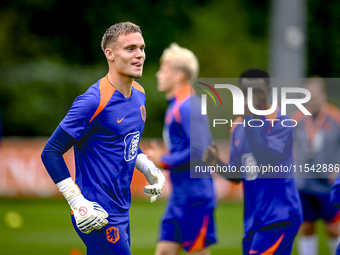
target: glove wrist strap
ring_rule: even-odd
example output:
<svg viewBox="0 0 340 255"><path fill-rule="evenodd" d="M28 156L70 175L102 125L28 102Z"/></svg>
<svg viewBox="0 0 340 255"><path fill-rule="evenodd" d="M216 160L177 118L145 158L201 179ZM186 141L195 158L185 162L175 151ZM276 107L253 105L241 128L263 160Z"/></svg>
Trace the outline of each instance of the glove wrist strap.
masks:
<svg viewBox="0 0 340 255"><path fill-rule="evenodd" d="M64 196L66 200L70 203L72 199L80 195L81 196L82 196L80 191L78 187L74 182L71 177L68 178L56 184L60 191Z"/></svg>
<svg viewBox="0 0 340 255"><path fill-rule="evenodd" d="M145 168L148 168L150 172L154 172L156 170L153 170L158 168L154 165L154 164L145 154L141 153L137 155L136 166L137 169L144 174L145 174L144 172Z"/></svg>

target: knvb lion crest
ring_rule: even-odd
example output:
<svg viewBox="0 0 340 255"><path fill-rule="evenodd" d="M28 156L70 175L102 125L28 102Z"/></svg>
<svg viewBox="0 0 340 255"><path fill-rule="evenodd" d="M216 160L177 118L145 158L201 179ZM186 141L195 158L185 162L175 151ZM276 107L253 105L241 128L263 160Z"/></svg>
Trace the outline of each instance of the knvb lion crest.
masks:
<svg viewBox="0 0 340 255"><path fill-rule="evenodd" d="M144 105L143 105L140 107L141 117L145 123L146 117L146 110Z"/></svg>
<svg viewBox="0 0 340 255"><path fill-rule="evenodd" d="M117 243L115 242L119 241L120 237L119 233L119 229L115 227L111 227L107 229L106 228L106 232L107 240L112 243Z"/></svg>

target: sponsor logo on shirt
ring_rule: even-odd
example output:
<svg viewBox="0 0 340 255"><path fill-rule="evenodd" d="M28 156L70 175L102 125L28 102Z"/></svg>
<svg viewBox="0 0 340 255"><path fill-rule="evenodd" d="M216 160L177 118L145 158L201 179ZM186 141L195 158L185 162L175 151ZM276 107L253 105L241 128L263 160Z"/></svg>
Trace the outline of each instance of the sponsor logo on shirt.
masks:
<svg viewBox="0 0 340 255"><path fill-rule="evenodd" d="M121 123L125 117L125 115L123 118L119 119L117 119L117 123Z"/></svg>
<svg viewBox="0 0 340 255"><path fill-rule="evenodd" d="M125 161L129 161L134 159L137 155L139 143L140 136L140 132L138 131L136 132L130 133L125 136L124 141L125 145L124 154Z"/></svg>

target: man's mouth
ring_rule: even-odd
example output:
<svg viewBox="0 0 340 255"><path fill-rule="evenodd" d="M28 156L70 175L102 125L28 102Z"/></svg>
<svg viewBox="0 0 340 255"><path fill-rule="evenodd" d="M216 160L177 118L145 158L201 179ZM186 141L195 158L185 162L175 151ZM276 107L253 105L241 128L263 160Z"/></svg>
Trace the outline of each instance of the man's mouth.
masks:
<svg viewBox="0 0 340 255"><path fill-rule="evenodd" d="M131 64L137 67L142 67L143 65L143 63L142 62L139 62Z"/></svg>

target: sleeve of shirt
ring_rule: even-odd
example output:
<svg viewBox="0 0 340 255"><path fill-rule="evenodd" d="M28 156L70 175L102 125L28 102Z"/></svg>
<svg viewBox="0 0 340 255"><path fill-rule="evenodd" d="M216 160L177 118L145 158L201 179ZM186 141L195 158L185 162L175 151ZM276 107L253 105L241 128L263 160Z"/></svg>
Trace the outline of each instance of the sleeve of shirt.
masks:
<svg viewBox="0 0 340 255"><path fill-rule="evenodd" d="M63 154L66 152L75 144L76 140L67 133L59 126L57 128L48 141L45 146L41 155L42 161L47 171L54 182L57 183L71 176L70 174L63 157Z"/></svg>
<svg viewBox="0 0 340 255"><path fill-rule="evenodd" d="M188 145L186 148L181 151L178 151L162 156L161 161L161 167L166 169L173 168L182 167L180 166L186 165L190 163L190 108L183 105L182 105L179 110L181 119L181 125L184 135L183 139L187 140Z"/></svg>
<svg viewBox="0 0 340 255"><path fill-rule="evenodd" d="M332 188L331 193L331 202L334 207L339 208L340 208L340 173L339 173L336 180L335 181Z"/></svg>
<svg viewBox="0 0 340 255"><path fill-rule="evenodd" d="M87 91L86 93L76 98L72 106L67 114L60 124L60 127L75 139L80 140L93 128L96 118L93 121L92 119L98 107L100 100L99 96L92 92Z"/></svg>
<svg viewBox="0 0 340 255"><path fill-rule="evenodd" d="M234 136L232 132L230 135L230 156L229 163L226 163L222 162L218 157L216 164L217 165L221 167L220 169L225 168L229 170L223 171L217 171L217 173L226 179L235 183L238 183L242 181L242 178L240 170L240 165L238 162L238 158L236 149L234 143Z"/></svg>
<svg viewBox="0 0 340 255"><path fill-rule="evenodd" d="M239 172L240 167L239 160L235 146L234 141L235 143L234 134L235 133L231 132L230 137L230 144L229 148L230 150L229 165L228 163L226 164L222 162L222 161L218 159L217 164L221 165L222 167L224 166L228 168L228 169L232 169L232 167L236 167L235 169L236 171L235 172L231 171L225 171L219 172L220 175L224 177L224 178L236 183L242 182L241 181L242 179L240 171Z"/></svg>
<svg viewBox="0 0 340 255"><path fill-rule="evenodd" d="M232 167L233 166L239 167L240 165L238 159L237 152L235 146L235 142L234 133L232 133L234 132L230 133L230 147L229 145L230 152L229 163Z"/></svg>
<svg viewBox="0 0 340 255"><path fill-rule="evenodd" d="M287 144L291 139L293 132L292 128L288 127L283 127L280 125L280 121L276 121L270 131L265 136L261 136L261 128L250 127L249 125L246 125L245 129L250 149L254 156L258 164L275 164L279 159L285 151ZM245 117L246 124L247 122L254 117Z"/></svg>

